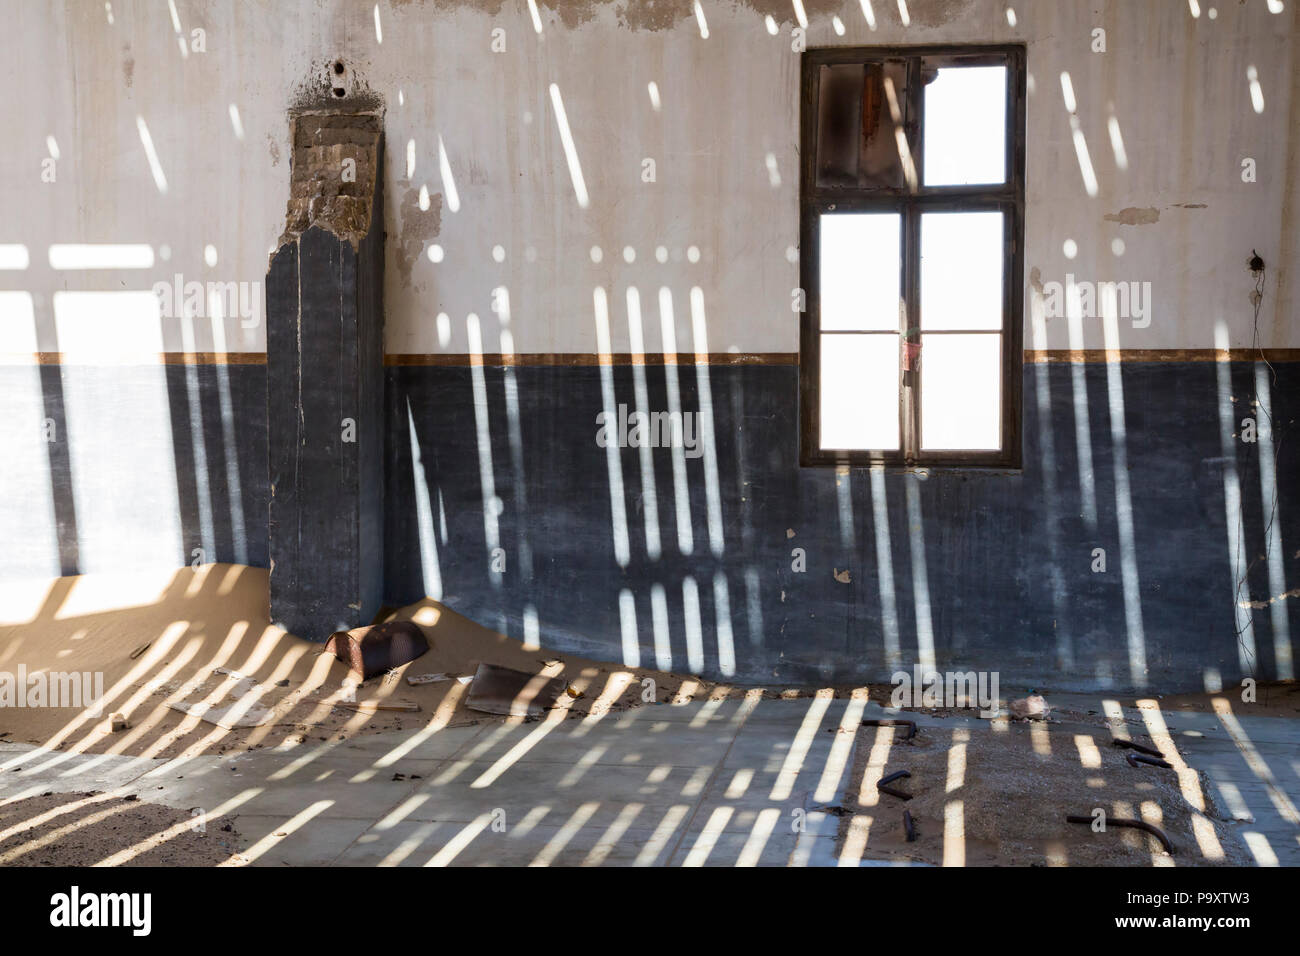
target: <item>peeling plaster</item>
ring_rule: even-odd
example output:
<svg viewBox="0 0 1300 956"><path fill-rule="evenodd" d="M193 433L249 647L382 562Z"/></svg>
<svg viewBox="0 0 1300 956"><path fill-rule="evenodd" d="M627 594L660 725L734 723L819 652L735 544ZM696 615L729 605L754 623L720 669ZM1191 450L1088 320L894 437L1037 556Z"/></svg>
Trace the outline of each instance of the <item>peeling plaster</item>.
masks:
<svg viewBox="0 0 1300 956"><path fill-rule="evenodd" d="M1160 213L1156 207L1126 207L1118 212L1104 215L1105 221L1116 222L1125 225L1147 225L1156 223L1159 219Z"/></svg>
<svg viewBox="0 0 1300 956"><path fill-rule="evenodd" d="M413 265L423 253L426 242L437 237L440 233L443 199L442 192L429 194L429 209L421 210L419 203L420 189L413 186L406 189L399 207L398 217L401 223L399 254L394 257L394 264L399 273L402 286L409 286Z"/></svg>

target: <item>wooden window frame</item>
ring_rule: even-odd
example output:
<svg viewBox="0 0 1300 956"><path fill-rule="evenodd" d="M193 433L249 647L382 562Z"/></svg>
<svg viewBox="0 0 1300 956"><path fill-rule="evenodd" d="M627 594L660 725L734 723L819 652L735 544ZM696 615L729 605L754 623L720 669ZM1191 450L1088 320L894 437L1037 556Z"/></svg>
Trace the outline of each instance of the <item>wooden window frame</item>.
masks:
<svg viewBox="0 0 1300 956"><path fill-rule="evenodd" d="M801 82L800 241L801 287L806 294L800 334L800 462L805 467L836 465L883 465L910 468L951 467L1020 470L1023 342L1023 255L1025 176L1026 56L1024 44L967 46L839 47L806 50L802 58ZM900 449L886 452L820 448L820 362L819 217L826 212L890 211L900 213L902 230L900 289L904 301L898 334L900 343L920 333L920 223L922 213L949 211L1001 211L1004 215L1001 440L1000 450L921 450L919 434L920 372L899 370ZM903 124L916 173L916 188L817 186L816 150L820 67L831 65L864 63L906 60L908 75ZM1007 69L1006 138L1007 176L1004 184L925 186L921 113L924 91L920 76L922 59L946 61L947 65L1004 65Z"/></svg>

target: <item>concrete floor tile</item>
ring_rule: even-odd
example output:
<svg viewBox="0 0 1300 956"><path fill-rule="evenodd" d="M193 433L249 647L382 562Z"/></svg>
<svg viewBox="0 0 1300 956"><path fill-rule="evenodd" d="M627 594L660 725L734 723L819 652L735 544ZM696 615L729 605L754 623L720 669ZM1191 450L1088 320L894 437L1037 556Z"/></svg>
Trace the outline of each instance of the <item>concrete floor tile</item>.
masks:
<svg viewBox="0 0 1300 956"><path fill-rule="evenodd" d="M370 820L343 818L321 815L305 819L294 819L298 815L238 814L232 823L240 837L239 857L244 865L265 866L329 866L368 828Z"/></svg>
<svg viewBox="0 0 1300 956"><path fill-rule="evenodd" d="M656 818L643 811L639 813L625 812L609 823L596 823L585 814L555 815L555 822L537 823L526 820L499 831L489 823L402 822L384 830L377 826L365 831L338 861L342 865L424 866L429 865L478 866L662 866L682 832L685 811Z"/></svg>
<svg viewBox="0 0 1300 956"><path fill-rule="evenodd" d="M609 718L591 722L572 720L554 723L537 722L513 726L504 732L484 735L465 751L464 757L480 760L495 760L510 755L522 762L543 761L579 765L612 765L652 767L662 765L696 767L716 764L725 754L737 730L735 726L658 719L657 714L646 713L627 721L616 721Z"/></svg>
<svg viewBox="0 0 1300 956"><path fill-rule="evenodd" d="M662 814L678 806L690 808L703 796L712 775L712 768L682 768L665 765L635 767L595 765L584 767L545 762L465 762L448 761L435 773L432 781L422 781L414 795L422 798L407 819L419 821L436 820L470 822L495 812L502 814L509 826L528 817L544 817L548 824L559 818L566 821L575 812L593 808L592 823L609 823L631 804L642 812Z"/></svg>

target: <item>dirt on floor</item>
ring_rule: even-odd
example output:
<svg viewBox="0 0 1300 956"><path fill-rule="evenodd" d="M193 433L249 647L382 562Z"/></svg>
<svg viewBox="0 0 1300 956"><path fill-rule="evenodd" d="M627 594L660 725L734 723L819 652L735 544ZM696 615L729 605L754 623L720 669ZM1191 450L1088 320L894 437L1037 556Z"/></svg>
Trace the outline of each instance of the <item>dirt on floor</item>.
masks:
<svg viewBox="0 0 1300 956"><path fill-rule="evenodd" d="M193 813L124 796L93 793L49 793L0 804L0 866L89 866L107 861L120 866L216 866L232 858L240 837L232 824L223 820L209 824Z"/></svg>
<svg viewBox="0 0 1300 956"><path fill-rule="evenodd" d="M410 703L419 710L363 712L340 704L348 670L318 645L294 636L268 622L268 571L239 565L220 564L162 572L56 578L42 586L0 582L0 671L103 673L103 717L92 717L80 707L0 707L0 743L25 742L64 751L167 758L217 753L238 753L296 743L336 740L385 731L450 727L508 719L468 709L469 685L453 678L473 674L479 662L562 679L580 696L561 695L559 705L570 717L619 711L645 704L759 696L765 699L858 695L888 706L892 684L815 688L741 687L548 652L485 628L429 599L387 614L386 619L416 621L432 647L417 660L360 686L355 700L387 706ZM1144 722L1130 716L1126 732L1095 710L1053 709L1048 721L1052 758L1024 745L1023 725L965 745L971 774L964 804L974 858L1007 863L1015 841L1004 838L981 851L979 834L1023 833L1026 843L1013 852L1044 861L1060 839L1071 857L1110 852L1109 844L1145 854L1148 837L1131 832L1101 835L1055 822L1066 813L1153 801L1175 826L1191 825L1171 772L1131 771L1109 746L1110 732L1141 734ZM900 846L909 853L931 853L941 826L948 747L935 749L940 738L927 731L907 751L918 756L912 786L926 788L910 803L929 844ZM261 726L229 729L177 711L170 704L230 703L233 695L272 713ZM1293 717L1300 709L1300 685L1260 685L1251 714ZM1196 694L1145 700L1112 695L1124 707L1214 711L1222 695ZM1106 771L1084 768L1066 727L1095 736ZM901 808L871 824L877 835L901 831ZM438 673L453 679L411 686L406 677ZM927 708L929 715L972 716L976 711ZM105 717L120 713L128 727L106 730ZM1025 793L1015 805L999 802L1019 788ZM1042 832L1026 828L1030 819L1042 822Z"/></svg>
<svg viewBox="0 0 1300 956"><path fill-rule="evenodd" d="M1163 753L1174 767L1130 766L1124 750L1112 745L1110 732L1090 723L1003 720L971 726L924 726L908 741L905 728L861 728L846 797L833 811L840 817L836 851L856 859L902 859L938 865L1067 865L1072 866L1251 865L1252 860L1213 801L1206 780L1167 747ZM1167 855L1157 837L1113 824L1116 818L1141 820L1159 827L1173 844L1173 855ZM911 795L910 801L877 790L877 782L899 770L911 775L885 784ZM1109 823L1104 830L1065 820L1070 814L1096 819L1100 810ZM908 842L903 811L911 814L916 840ZM1151 739L1134 735L1133 741L1159 750Z"/></svg>
<svg viewBox="0 0 1300 956"><path fill-rule="evenodd" d="M102 673L104 700L101 717L91 717L82 707L0 707L0 742L25 742L64 751L158 757L234 752L401 729L454 726L505 719L467 709L469 685L453 678L472 675L481 661L567 681L577 696L562 695L561 704L573 716L621 710L651 702L683 702L716 693L718 685L691 677L613 665L545 651L484 628L429 599L389 613L384 619L416 621L430 642L430 650L416 661L362 684L353 694L362 704L415 705L416 712L358 710L345 704L348 669L318 644L302 640L268 622L268 571L236 565L213 565L152 575L99 575L53 579L37 596L8 584L0 589L0 668L8 671ZM246 704L270 710L273 716L259 727L224 728L175 710L172 703L230 704L235 693ZM450 679L412 687L405 677L441 673ZM128 726L112 732L105 721L119 713Z"/></svg>

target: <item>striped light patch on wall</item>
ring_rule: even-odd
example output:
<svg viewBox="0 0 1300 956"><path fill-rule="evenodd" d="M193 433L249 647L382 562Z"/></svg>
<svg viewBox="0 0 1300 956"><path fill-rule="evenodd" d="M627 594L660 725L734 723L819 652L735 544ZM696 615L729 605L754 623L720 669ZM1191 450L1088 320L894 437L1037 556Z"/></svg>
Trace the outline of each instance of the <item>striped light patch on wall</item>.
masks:
<svg viewBox="0 0 1300 956"><path fill-rule="evenodd" d="M798 352L745 353L710 353L705 357L690 353L617 353L611 354L571 352L567 353L394 353L385 355L384 364L390 367L554 367L698 365L725 366L798 366ZM1276 363L1300 362L1300 349L1147 349L1025 350L1024 364L1100 364L1116 361L1123 363L1265 362ZM265 352L120 352L103 355L54 352L0 351L0 365L266 365Z"/></svg>

